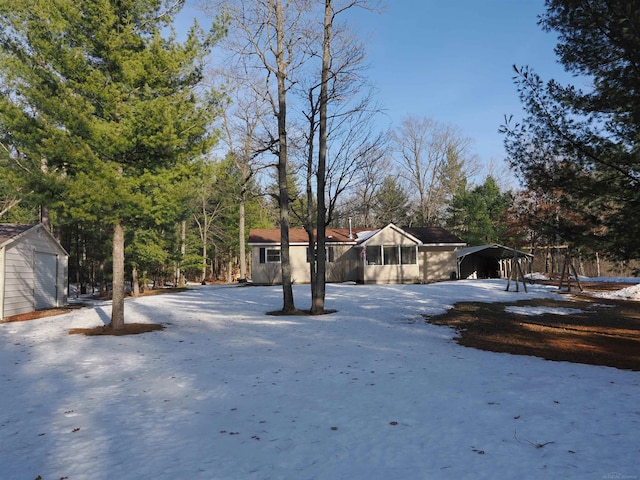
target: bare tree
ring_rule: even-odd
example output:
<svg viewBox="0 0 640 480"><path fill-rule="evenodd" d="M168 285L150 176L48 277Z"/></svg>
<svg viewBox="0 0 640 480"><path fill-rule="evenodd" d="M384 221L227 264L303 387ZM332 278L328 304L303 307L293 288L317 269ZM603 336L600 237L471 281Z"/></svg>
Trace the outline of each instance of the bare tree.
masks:
<svg viewBox="0 0 640 480"><path fill-rule="evenodd" d="M308 58L308 52L301 42L308 37L308 14L312 6L311 0L210 0L206 5L224 9L228 15L232 28L227 45L236 56L242 69L248 78L254 78L259 71L263 82L251 84L269 105L273 115L277 121L276 133L271 138L272 150L277 156L279 219L280 229L282 286L283 290L283 313L295 312L292 284L289 245L290 203L287 179L289 155L288 116L288 95L296 80L295 74L298 69Z"/></svg>
<svg viewBox="0 0 640 480"><path fill-rule="evenodd" d="M220 202L215 199L214 193L216 180L215 175L215 165L210 163L203 162L200 166L198 190L194 198L196 203L193 215L193 220L197 225L202 247L201 281L204 282L207 276L207 266L209 237L214 225L214 220L221 215L221 207Z"/></svg>
<svg viewBox="0 0 640 480"><path fill-rule="evenodd" d="M283 312L295 310L291 286L288 231L290 223L291 197L290 187L291 177L290 159L296 133L303 139L300 152L304 152L301 171L306 172L306 200L303 204L302 222L307 230L312 261L312 312L317 313L324 311L325 271L325 230L332 217L339 194L348 187L368 149L373 149L381 136L368 133L365 139L363 125L367 125L365 111L372 113L371 96L360 91L365 83L362 74L365 47L350 34L350 30L336 20L339 15L353 8L372 8L378 1L366 0L324 0L321 17L318 3L308 0L228 0L222 3L227 7L234 29L231 33L229 45L236 54L246 79L259 70L263 73L261 84L252 82L251 88L265 99L277 121L277 129L266 142L278 156L278 198L280 213L281 241L281 264L284 300ZM302 108L307 126L295 125L301 97L308 107ZM289 94L294 90L300 95L292 100ZM288 112L292 105L293 113L289 119Z"/></svg>
<svg viewBox="0 0 640 480"><path fill-rule="evenodd" d="M392 171L392 166L386 152L386 143L382 144L366 152L358 166L357 170L354 174L354 178L349 188L350 194L346 199L341 199L336 207L341 211L341 217L346 217L352 218L354 225L367 228L375 226L375 217L373 213L373 208L376 196L384 182L385 176L381 173ZM344 218L340 221L344 224Z"/></svg>
<svg viewBox="0 0 640 480"><path fill-rule="evenodd" d="M264 127L264 123L268 116L268 106L264 96L256 94L257 88L241 88L241 81L252 81L236 73L228 77L228 85L238 85L228 93L231 99L231 104L225 111L223 115L223 131L235 165L240 174L240 189L238 193L239 229L238 237L239 249L240 279L246 279L247 275L246 246L245 236L246 226L246 205L250 187L255 175L267 166L260 160L264 153L270 150L273 145Z"/></svg>
<svg viewBox="0 0 640 480"><path fill-rule="evenodd" d="M401 169L401 175L415 191L417 196L417 221L425 226L435 223L442 212L446 202L450 200L458 185L466 180L466 170L474 161L470 151L471 140L463 136L456 127L438 122L428 117L419 117L410 115L404 119L393 135L396 160Z"/></svg>
<svg viewBox="0 0 640 480"><path fill-rule="evenodd" d="M339 15L353 8L372 8L374 2L363 0L350 0L344 1L324 0L322 35L317 35L321 47L318 55L321 60L319 83L308 88L305 93L310 107L306 117L308 124L307 147L307 217L305 225L309 239L311 286L312 301L311 314L324 313L326 285L326 265L325 234L327 225L331 222L339 195L347 188L354 176L357 166L367 151L377 143L380 136L361 134L371 123L366 119L376 112L372 108L371 95L361 93L366 83L361 74L364 67L364 45L352 35L346 25L336 22ZM314 146L316 130L318 151L317 162L314 166ZM315 169L315 199L310 178ZM309 44L312 52L314 37L310 35Z"/></svg>

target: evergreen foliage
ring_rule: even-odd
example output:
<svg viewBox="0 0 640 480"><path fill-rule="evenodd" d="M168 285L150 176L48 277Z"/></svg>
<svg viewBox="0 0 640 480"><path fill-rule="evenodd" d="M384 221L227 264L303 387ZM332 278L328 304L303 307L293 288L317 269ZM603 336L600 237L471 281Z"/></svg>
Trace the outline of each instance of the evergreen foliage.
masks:
<svg viewBox="0 0 640 480"><path fill-rule="evenodd" d="M528 116L520 123L506 122L502 129L506 135L505 144L512 163L532 191L557 194L563 214L560 234L563 240L574 246L591 245L621 260L640 258L640 223L637 218L640 207L640 10L636 0L613 0L605 2L592 0L546 0L547 12L539 19L543 29L560 35L556 53L566 70L581 77L581 83L588 82L588 87L580 88L552 80L546 83L528 67L516 68L516 82L521 99Z"/></svg>
<svg viewBox="0 0 640 480"><path fill-rule="evenodd" d="M512 205L513 199L511 192L501 192L494 179L489 175L483 183L468 191L463 189L455 195L449 208L447 224L448 228L471 246L496 243L508 245L512 244L512 239L508 237L508 229L505 215L508 209Z"/></svg>
<svg viewBox="0 0 640 480"><path fill-rule="evenodd" d="M0 100L0 142L9 146L11 158L26 171L42 201L75 221L99 222L114 226L114 270L122 225L136 227L143 218L159 225L167 212L164 189L173 169L208 150L216 140L209 127L216 114L217 97L194 94L202 78L203 61L220 32L216 29L206 33L195 24L182 44L168 30L171 21L183 3L158 0L88 0L80 2L47 0L32 2L24 0L0 0L0 78L3 90ZM120 279L114 278L114 313L121 285Z"/></svg>
<svg viewBox="0 0 640 480"><path fill-rule="evenodd" d="M384 179L382 185L376 195L373 208L374 214L378 225L383 226L389 223L393 223L402 226L406 225L410 216L409 196L406 190L396 177L388 175Z"/></svg>

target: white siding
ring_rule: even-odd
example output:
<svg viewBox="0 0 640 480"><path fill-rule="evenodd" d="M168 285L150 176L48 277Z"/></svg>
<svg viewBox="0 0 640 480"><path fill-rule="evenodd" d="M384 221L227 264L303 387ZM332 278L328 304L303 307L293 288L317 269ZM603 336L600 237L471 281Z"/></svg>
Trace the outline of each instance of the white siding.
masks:
<svg viewBox="0 0 640 480"><path fill-rule="evenodd" d="M6 249L5 266L4 302L3 315L4 317L27 312L34 310L33 295L33 253L28 247L28 242L20 242L16 245L11 245Z"/></svg>
<svg viewBox="0 0 640 480"><path fill-rule="evenodd" d="M0 319L4 318L3 307L4 303L5 279L5 248L0 246Z"/></svg>

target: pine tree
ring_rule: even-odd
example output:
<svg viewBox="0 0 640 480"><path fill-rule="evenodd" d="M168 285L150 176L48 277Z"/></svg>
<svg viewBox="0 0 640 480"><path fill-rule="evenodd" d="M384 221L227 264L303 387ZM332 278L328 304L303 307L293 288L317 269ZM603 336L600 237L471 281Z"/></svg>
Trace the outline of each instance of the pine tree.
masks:
<svg viewBox="0 0 640 480"><path fill-rule="evenodd" d="M409 217L409 197L407 191L398 181L396 177L390 175L385 177L381 186L376 195L373 209L378 225L383 226L389 223L393 223L404 227Z"/></svg>
<svg viewBox="0 0 640 480"><path fill-rule="evenodd" d="M460 190L454 197L448 211L447 227L471 246L493 243L510 243L506 235L508 228L504 220L504 215L513 202L513 195L509 192L501 192L494 179L489 175L483 183L470 190Z"/></svg>
<svg viewBox="0 0 640 480"><path fill-rule="evenodd" d="M0 0L0 78L5 90L0 103L0 124L15 161L24 162L35 175L42 164L40 192L52 192L50 200L76 219L101 222L111 226L113 234L113 308L111 327L117 330L124 327L124 229L137 224L141 218L153 215L155 199L163 193L156 188L163 182L144 183L151 178L168 174L171 169L208 149L213 141L208 129L215 114L215 98L198 98L193 90L201 81L204 58L217 35L216 30L205 32L194 25L183 43L178 42L173 33L167 33L171 21L182 3L157 0L87 0L80 2L45 0L34 2L23 0ZM14 137L6 137L6 132L15 132Z"/></svg>
<svg viewBox="0 0 640 480"><path fill-rule="evenodd" d="M507 122L502 129L506 136L505 144L512 163L530 189L540 193L553 192L559 195L559 208L574 215L577 221L560 231L564 240L575 246L597 244L618 259L640 258L640 223L634 220L640 207L640 10L636 0L546 0L547 11L539 21L544 30L556 32L559 38L556 53L567 71L580 77L580 86L564 85L552 80L546 83L528 67L516 68L516 82L527 117L519 123Z"/></svg>

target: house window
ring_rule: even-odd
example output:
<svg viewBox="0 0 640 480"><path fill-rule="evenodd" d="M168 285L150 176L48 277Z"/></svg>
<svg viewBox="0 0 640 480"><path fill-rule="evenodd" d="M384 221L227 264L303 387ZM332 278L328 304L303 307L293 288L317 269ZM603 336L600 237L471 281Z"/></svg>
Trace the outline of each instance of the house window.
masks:
<svg viewBox="0 0 640 480"><path fill-rule="evenodd" d="M397 246L383 246L383 251L384 265L399 265L399 251Z"/></svg>
<svg viewBox="0 0 640 480"><path fill-rule="evenodd" d="M413 245L409 247L400 247L401 264L405 265L408 264L416 264L416 249Z"/></svg>
<svg viewBox="0 0 640 480"><path fill-rule="evenodd" d="M367 265L415 265L417 262L416 246L366 246L366 255Z"/></svg>
<svg viewBox="0 0 640 480"><path fill-rule="evenodd" d="M366 255L367 265L382 265L382 246L366 246Z"/></svg>
<svg viewBox="0 0 640 480"><path fill-rule="evenodd" d="M263 247L259 249L259 264L270 263L280 263L280 249L265 248Z"/></svg>

